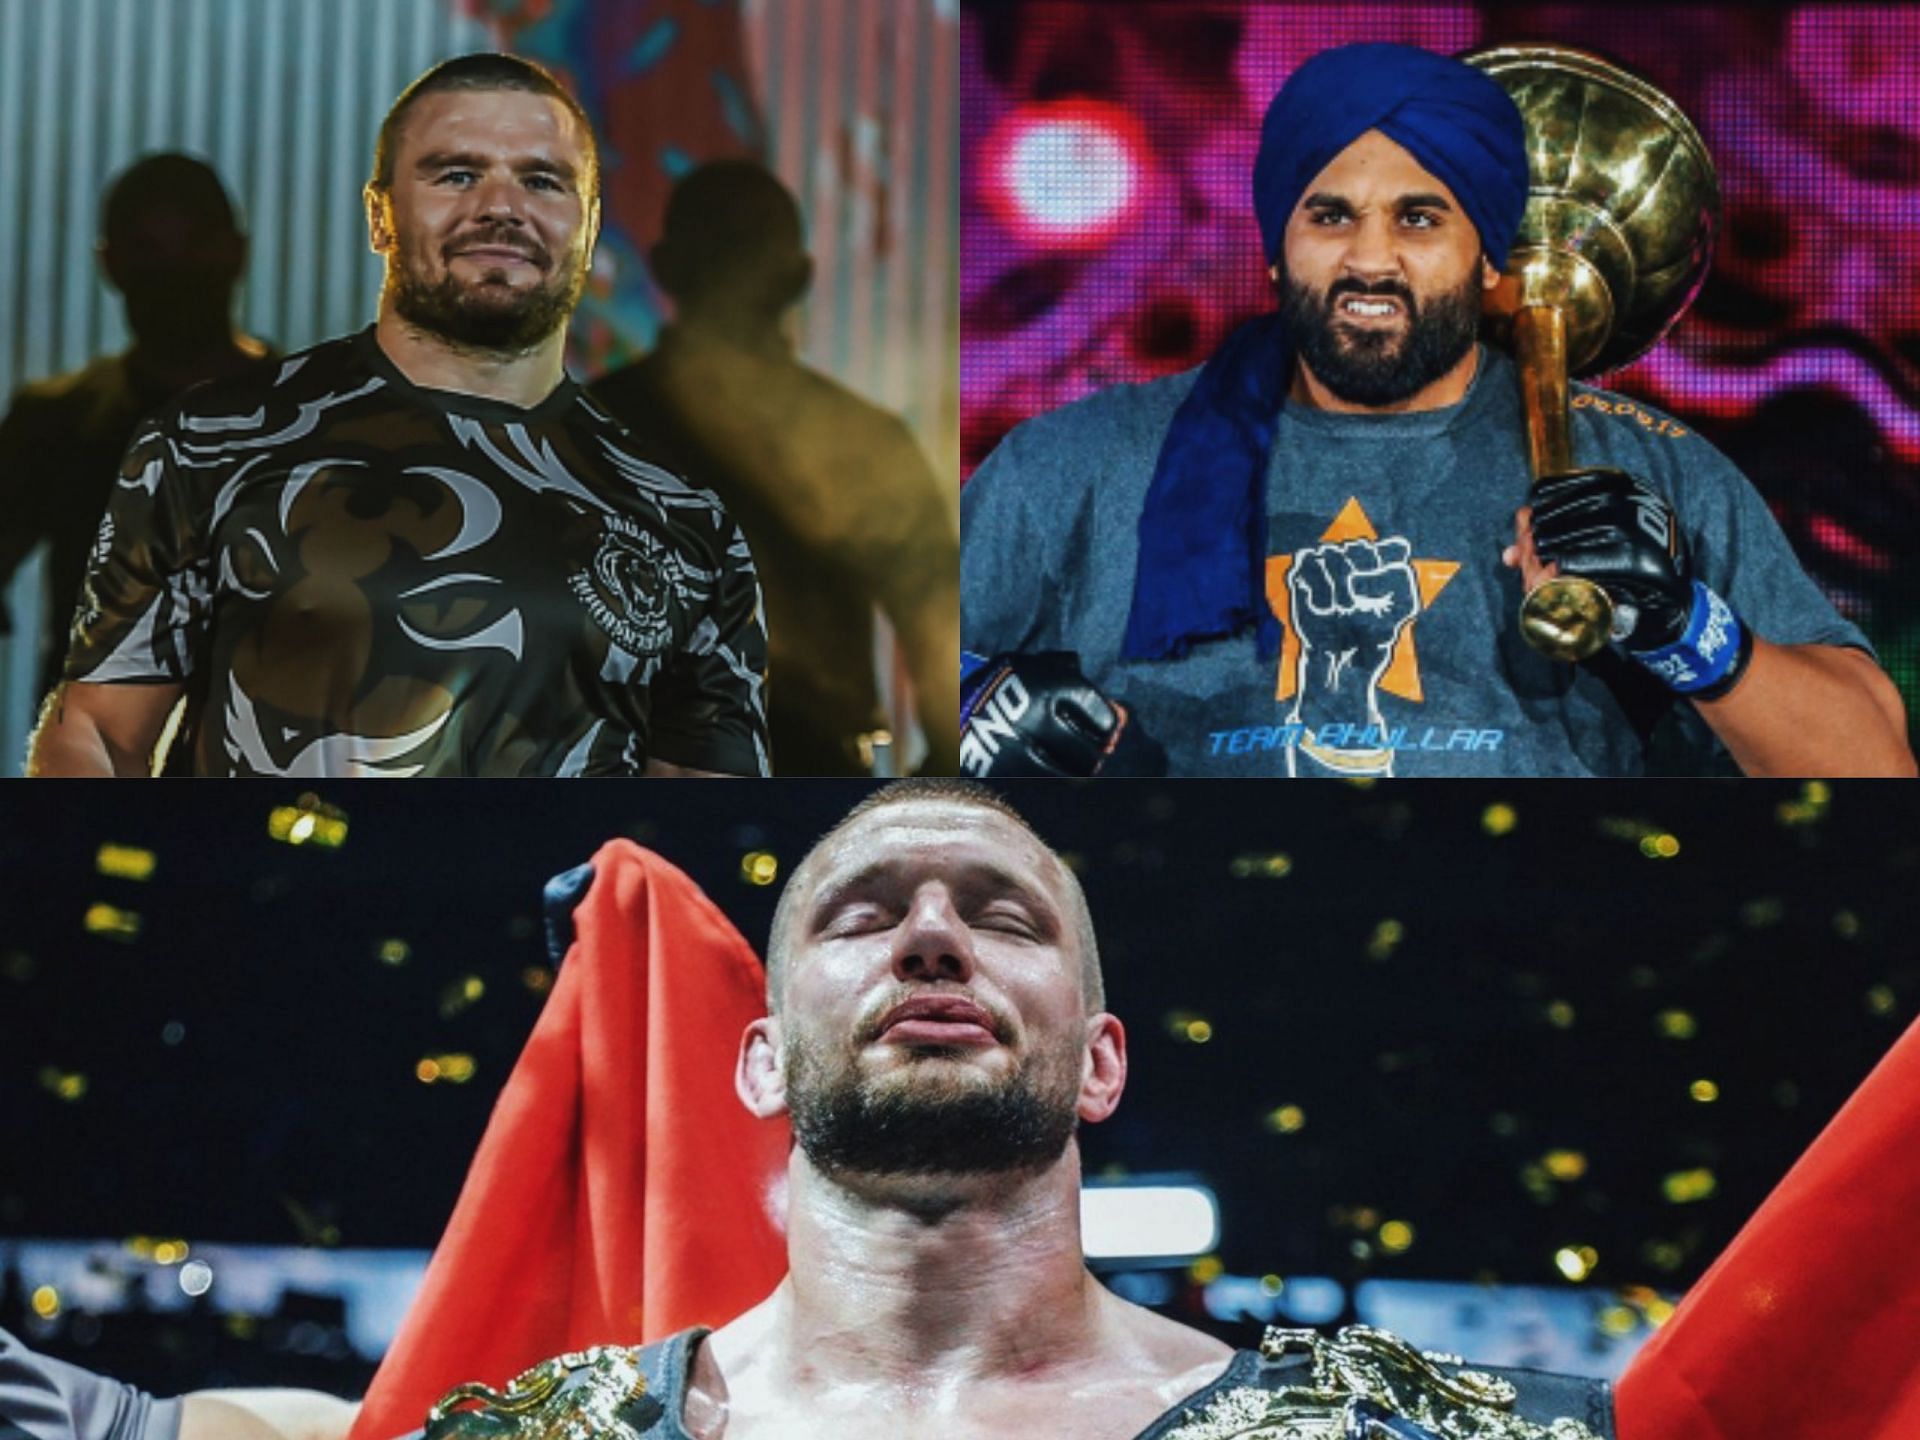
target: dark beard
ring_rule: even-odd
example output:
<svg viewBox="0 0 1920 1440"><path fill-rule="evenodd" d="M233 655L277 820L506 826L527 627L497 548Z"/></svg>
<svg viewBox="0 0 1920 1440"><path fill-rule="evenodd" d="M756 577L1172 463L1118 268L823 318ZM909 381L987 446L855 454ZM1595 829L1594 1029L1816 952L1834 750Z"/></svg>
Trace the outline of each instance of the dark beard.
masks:
<svg viewBox="0 0 1920 1440"><path fill-rule="evenodd" d="M1422 308L1406 285L1393 281L1368 286L1351 279L1336 281L1325 294L1295 284L1283 271L1279 284L1280 314L1301 359L1331 393L1348 403L1373 407L1391 405L1407 399L1451 370L1475 345L1482 309L1481 274L1477 265L1458 291L1436 297ZM1344 340L1335 331L1335 304L1347 295L1390 295L1406 306L1407 324L1404 332L1348 329Z"/></svg>
<svg viewBox="0 0 1920 1440"><path fill-rule="evenodd" d="M584 292L586 277L584 266L560 285L545 284L515 297L515 303L504 305L476 303L473 287L462 283L449 272L434 285L418 281L404 263L397 263L390 270L388 285L393 309L403 320L458 347L510 355L531 351L565 326Z"/></svg>
<svg viewBox="0 0 1920 1440"><path fill-rule="evenodd" d="M1074 1099L1035 1076L1044 1066L1035 1060L999 1084L936 1086L901 1072L875 1080L862 1078L847 1064L831 1074L811 1047L790 1040L787 1091L794 1135L803 1153L823 1173L886 1176L983 1175L1043 1169L1061 1156L1077 1128Z"/></svg>

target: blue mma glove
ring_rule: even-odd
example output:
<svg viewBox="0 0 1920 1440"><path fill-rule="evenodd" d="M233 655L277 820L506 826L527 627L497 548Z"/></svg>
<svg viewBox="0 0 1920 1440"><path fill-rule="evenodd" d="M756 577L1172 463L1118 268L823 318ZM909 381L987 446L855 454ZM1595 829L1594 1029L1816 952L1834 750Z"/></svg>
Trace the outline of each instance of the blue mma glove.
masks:
<svg viewBox="0 0 1920 1440"><path fill-rule="evenodd" d="M974 778L1127 776L1158 777L1168 772L1165 751L1142 730L1125 705L1104 696L1086 680L1074 655L1062 651L987 657L962 652L960 769Z"/></svg>
<svg viewBox="0 0 1920 1440"><path fill-rule="evenodd" d="M1591 579L1607 592L1616 609L1611 639L1675 693L1696 700L1714 700L1730 691L1742 675L1752 652L1752 635L1721 597L1694 576L1679 519L1667 501L1639 479L1619 470L1595 467L1541 479L1530 494L1534 545L1541 562L1557 564L1559 573Z"/></svg>

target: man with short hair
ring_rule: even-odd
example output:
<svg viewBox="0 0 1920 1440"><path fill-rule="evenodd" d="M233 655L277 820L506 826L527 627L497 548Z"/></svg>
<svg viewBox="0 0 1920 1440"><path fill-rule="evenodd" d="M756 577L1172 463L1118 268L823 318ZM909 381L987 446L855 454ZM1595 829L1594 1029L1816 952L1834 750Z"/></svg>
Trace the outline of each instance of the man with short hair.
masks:
<svg viewBox="0 0 1920 1440"><path fill-rule="evenodd" d="M1322 1343L1295 1331L1246 1352L1118 1298L1089 1273L1081 1256L1079 1124L1104 1121L1118 1105L1128 1072L1125 1028L1106 1009L1092 922L1076 878L1003 799L960 781L888 786L855 808L797 867L777 906L768 952L768 1016L747 1026L736 1068L736 1091L753 1114L791 1117L796 1144L787 1171L788 1276L766 1301L714 1332L686 1331L643 1349L571 1358L558 1409L576 1406L605 1432L615 1418L651 1440L750 1440L763 1436L880 1440L901 1436L1216 1437L1249 1432L1255 1414L1331 1425L1374 1418L1380 1398L1342 1389L1372 1363L1399 1365L1399 1413L1437 1427L1446 1404L1437 1372L1374 1331ZM1496 1381L1461 1380L1484 1414L1461 1402L1447 1429L1285 1429L1303 1435L1498 1435L1560 1440L1612 1434L1604 1383L1515 1373L1518 1396L1503 1396ZM550 1431L564 1422L552 1407L523 1422L524 1408L450 1413L427 1426L430 1440ZM1295 1394L1334 1342L1353 1347L1348 1369L1316 1397Z"/></svg>
<svg viewBox="0 0 1920 1440"><path fill-rule="evenodd" d="M1297 68L1264 120L1252 191L1279 311L1238 329L1200 371L1097 393L1013 430L963 490L962 639L970 658L969 773L1095 773L1129 725L1164 744L1175 775L1633 775L1658 765L1700 770L1723 754L1748 774L1913 774L1903 704L1856 626L1841 618L1800 567L1759 495L1705 439L1635 401L1572 385L1572 449L1586 467L1532 489L1514 362L1476 341L1482 293L1497 283L1523 214L1529 179L1523 119L1501 85L1474 67L1408 46L1366 43L1326 50ZM1562 571L1598 583L1614 601L1616 647L1574 668L1529 650L1515 623L1523 592Z"/></svg>
<svg viewBox="0 0 1920 1440"><path fill-rule="evenodd" d="M957 767L958 535L953 505L905 423L797 360L789 322L813 275L797 203L777 178L753 160L729 159L705 163L674 185L662 237L650 255L653 274L674 302L675 317L649 356L598 381L593 393L610 411L714 488L740 522L754 551L766 594L769 641L769 716L777 774L871 775L876 741L892 727L875 688L875 607L887 615L913 683L914 705L928 744L924 773L951 774Z"/></svg>
<svg viewBox="0 0 1920 1440"><path fill-rule="evenodd" d="M104 198L96 256L106 281L122 298L132 342L122 353L98 357L79 371L22 387L0 427L0 587L39 542L48 546L37 700L58 684L67 650L68 628L92 547L126 449L144 418L198 382L260 373L271 359L270 347L233 324L234 293L246 266L247 242L219 176L204 162L183 154L159 153L140 158L113 181Z"/></svg>
<svg viewBox="0 0 1920 1440"><path fill-rule="evenodd" d="M754 570L744 540L715 497L660 466L564 374L565 325L584 288L599 224L599 164L590 127L578 104L537 64L483 53L436 65L401 95L382 126L365 198L371 245L387 261L377 323L288 359L270 379L201 387L135 439L94 551L66 674L37 731L29 769L36 774L148 774L163 719L184 692L194 773L210 776L766 774L769 765L761 691L765 649Z"/></svg>

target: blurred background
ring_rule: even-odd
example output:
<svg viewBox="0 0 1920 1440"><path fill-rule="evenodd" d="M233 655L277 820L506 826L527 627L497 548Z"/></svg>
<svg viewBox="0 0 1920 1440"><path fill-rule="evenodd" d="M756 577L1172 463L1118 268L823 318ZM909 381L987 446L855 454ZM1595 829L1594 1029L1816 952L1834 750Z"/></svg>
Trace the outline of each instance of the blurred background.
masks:
<svg viewBox="0 0 1920 1440"><path fill-rule="evenodd" d="M800 318L799 359L904 420L948 491L957 493L954 86L957 19L952 0L248 0L0 0L0 240L0 397L124 347L129 337L119 299L103 281L94 257L102 195L111 179L144 153L181 150L211 163L235 201L251 248L236 323L286 353L371 324L382 271L368 247L361 198L380 118L410 80L444 57L500 48L536 60L558 74L592 116L604 160L603 227L594 274L570 336L569 369L585 382L647 350L667 312L646 263L672 182L705 160L744 155L762 160L799 200L817 273ZM0 639L0 774L18 774L37 694L38 634L47 605L68 614L73 597L45 595L42 556L30 557L3 593L12 633ZM884 633L875 660L898 710L899 682Z"/></svg>
<svg viewBox="0 0 1920 1440"><path fill-rule="evenodd" d="M1914 714L1920 714L1920 249L1911 219L1920 209L1920 7L1909 5L1334 4L1236 0L968 0L961 15L962 474L969 474L1017 422L1113 383L1144 380L1199 365L1238 321L1272 307L1248 193L1260 119L1284 79L1303 59L1335 43L1392 40L1450 53L1516 40L1545 40L1597 51L1641 74L1670 95L1697 125L1717 165L1725 204L1718 254L1702 293L1675 331L1645 359L1593 382L1644 399L1681 418L1730 455L1765 497L1811 575L1871 637Z"/></svg>
<svg viewBox="0 0 1920 1440"><path fill-rule="evenodd" d="M1285 809L1248 803L1245 787L1016 785L1007 792L1083 877L1101 940L1111 1004L1130 1032L1132 1079L1117 1117L1083 1134L1094 1263L1119 1292L1246 1346L1266 1323L1373 1322L1482 1361L1615 1375L1920 1010L1920 804L1887 787L1767 784L1326 786L1290 792ZM555 978L541 916L541 884L618 834L634 837L684 867L760 949L781 883L807 847L863 793L853 781L728 787L580 788L535 807L502 787L438 787L433 807L373 785L16 791L0 846L0 1323L47 1351L166 1392L246 1382L360 1391L402 1317L490 1111Z"/></svg>

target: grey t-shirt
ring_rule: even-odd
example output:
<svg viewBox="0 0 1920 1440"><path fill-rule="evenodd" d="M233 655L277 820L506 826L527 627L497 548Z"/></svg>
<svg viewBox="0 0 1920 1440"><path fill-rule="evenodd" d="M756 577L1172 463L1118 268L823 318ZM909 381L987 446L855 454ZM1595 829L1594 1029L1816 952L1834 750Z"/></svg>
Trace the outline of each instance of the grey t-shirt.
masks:
<svg viewBox="0 0 1920 1440"><path fill-rule="evenodd" d="M623 1413L622 1419L648 1440L691 1440L682 1422L693 1357L706 1329L687 1330L643 1348L639 1361L647 1380L647 1396ZM1513 1382L1518 1393L1515 1414L1544 1425L1561 1416L1580 1420L1601 1440L1613 1440L1611 1387L1603 1381L1531 1371L1475 1367ZM1204 1413L1212 1402L1237 1388L1271 1389L1303 1383L1307 1359L1295 1354L1269 1362L1254 1351L1236 1351L1221 1375L1156 1418L1135 1440L1157 1440ZM435 1429L433 1440L464 1440L465 1429L456 1415L448 1424ZM477 1439L484 1429L476 1423L472 1432Z"/></svg>
<svg viewBox="0 0 1920 1440"><path fill-rule="evenodd" d="M140 1389L36 1353L7 1331L0 1329L0 1440L175 1440L179 1433L181 1401L175 1399L157 1400Z"/></svg>
<svg viewBox="0 0 1920 1440"><path fill-rule="evenodd" d="M1266 594L1285 636L1278 661L1260 657L1253 631L1196 645L1180 659L1122 662L1119 653L1132 596L1141 512L1165 431L1198 372L1106 390L1021 425L1000 444L962 491L962 645L978 654L1070 650L1095 686L1132 706L1145 730L1167 747L1174 775L1473 775L1616 776L1646 773L1653 734L1664 766L1710 769L1717 744L1690 704L1669 701L1655 680L1615 654L1575 667L1541 658L1517 632L1521 577L1500 562L1530 482L1515 367L1504 353L1484 346L1469 394L1455 406L1406 414L1357 415L1286 406L1280 415L1268 479ZM1673 503L1689 539L1696 574L1730 602L1756 634L1775 642L1869 646L1805 574L1761 498L1727 458L1687 427L1644 404L1576 383L1572 388L1573 453L1582 463L1613 465L1639 476Z"/></svg>

